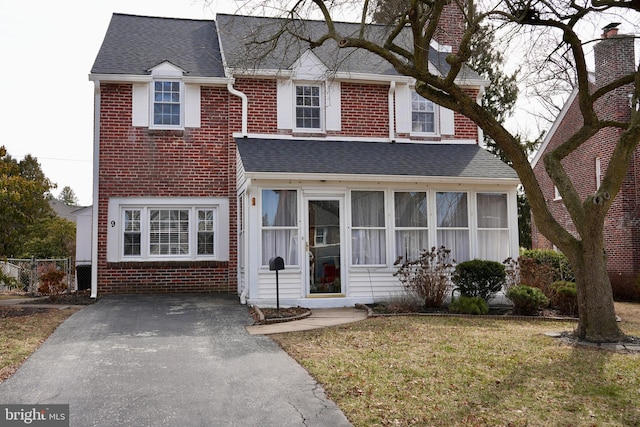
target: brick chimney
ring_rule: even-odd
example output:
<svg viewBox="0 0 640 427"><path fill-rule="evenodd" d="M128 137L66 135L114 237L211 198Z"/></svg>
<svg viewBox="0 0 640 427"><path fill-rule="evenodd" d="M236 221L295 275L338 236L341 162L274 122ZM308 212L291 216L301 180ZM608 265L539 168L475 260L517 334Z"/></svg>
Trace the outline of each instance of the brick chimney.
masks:
<svg viewBox="0 0 640 427"><path fill-rule="evenodd" d="M633 73L635 69L634 37L630 35L622 35L618 34L618 28L619 23L613 23L604 27L601 41L594 46L595 70L596 85L600 87L622 76Z"/></svg>
<svg viewBox="0 0 640 427"><path fill-rule="evenodd" d="M595 87L601 87L625 75L631 74L635 72L634 36L618 34L618 23L612 23L603 28L602 38L594 47L595 71ZM601 119L625 121L629 120L631 112L629 95L633 92L633 84L618 88L606 94L597 101L596 108Z"/></svg>
<svg viewBox="0 0 640 427"><path fill-rule="evenodd" d="M452 53L457 53L461 41L464 34L465 26L465 18L463 12L459 7L457 1L450 1L444 7L439 23L439 27L435 34L434 39L441 45L452 46Z"/></svg>

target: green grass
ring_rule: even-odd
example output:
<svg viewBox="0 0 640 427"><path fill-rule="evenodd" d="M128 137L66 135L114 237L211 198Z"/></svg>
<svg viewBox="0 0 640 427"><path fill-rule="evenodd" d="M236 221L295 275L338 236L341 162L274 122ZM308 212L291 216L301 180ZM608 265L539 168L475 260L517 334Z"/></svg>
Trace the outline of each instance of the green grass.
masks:
<svg viewBox="0 0 640 427"><path fill-rule="evenodd" d="M78 310L77 308L57 309L59 308L45 309L41 308L37 309L17 306L0 307L0 383L12 375L15 371L46 339L61 323Z"/></svg>
<svg viewBox="0 0 640 427"><path fill-rule="evenodd" d="M564 345L555 339L544 336L546 331L571 331L576 323L512 321L440 317L384 317L328 329L278 335L273 338L318 380L355 426L415 425L424 426L640 426L640 354L622 354ZM622 321L621 326L626 333L640 337L640 304L615 304Z"/></svg>

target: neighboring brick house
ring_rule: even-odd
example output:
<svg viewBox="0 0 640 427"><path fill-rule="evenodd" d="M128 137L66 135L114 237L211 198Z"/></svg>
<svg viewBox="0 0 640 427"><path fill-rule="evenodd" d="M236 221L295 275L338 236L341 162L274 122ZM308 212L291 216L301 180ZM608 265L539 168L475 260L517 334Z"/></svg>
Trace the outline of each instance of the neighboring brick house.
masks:
<svg viewBox="0 0 640 427"><path fill-rule="evenodd" d="M621 189L612 205L605 221L605 244L609 274L614 288L619 283L635 279L640 272L639 189L640 191L639 153L636 151ZM532 161L533 168L554 217L571 232L577 232L554 185L544 169L542 156L550 150L556 147L581 127L583 122L578 105L577 90L574 90L546 137L540 149ZM600 132L563 161L568 174L582 199L595 192L600 183L622 130L609 128ZM617 28L607 27L600 43L594 45L595 71L591 77L593 87L600 87L624 75L632 74L635 70L634 37L629 35L619 35ZM596 109L599 117L612 120L629 121L631 112L630 98L633 88L629 86L616 90L597 102ZM538 231L533 220L532 225L532 242L534 248L552 249L553 245Z"/></svg>
<svg viewBox="0 0 640 427"><path fill-rule="evenodd" d="M114 14L90 76L96 87L94 214L93 293L234 292L250 303L273 304L276 296L275 273L269 270L269 259L282 256L286 268L278 273L280 303L310 307L354 305L387 297L401 291L393 266L398 256L415 258L421 249L442 245L449 247L458 261L474 258L502 260L519 252L516 201L518 180L515 172L479 146L480 131L470 120L416 96L412 79L397 74L387 63L364 51L342 50L329 43L310 51L305 44L284 36L275 48L254 43L280 29L284 20L219 14L216 22ZM430 54L432 65L443 73L449 68L444 59L451 48L433 43ZM477 97L486 82L469 69L464 71L465 90ZM314 33L321 30L323 22L306 21L299 23ZM353 32L356 24L339 24L342 31ZM380 31L385 27L369 27L367 31Z"/></svg>

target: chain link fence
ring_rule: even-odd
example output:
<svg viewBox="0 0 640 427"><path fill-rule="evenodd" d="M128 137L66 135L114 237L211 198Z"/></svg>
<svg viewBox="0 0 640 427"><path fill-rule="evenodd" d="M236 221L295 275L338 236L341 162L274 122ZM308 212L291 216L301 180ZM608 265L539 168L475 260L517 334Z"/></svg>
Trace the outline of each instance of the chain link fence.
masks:
<svg viewBox="0 0 640 427"><path fill-rule="evenodd" d="M74 290L75 284L75 278L71 260L70 258L58 259L21 259L10 258L0 261L0 290L19 290L34 294L39 293L38 289L43 283L42 277L51 272L55 271L63 273L62 282L66 287L66 292L70 292Z"/></svg>

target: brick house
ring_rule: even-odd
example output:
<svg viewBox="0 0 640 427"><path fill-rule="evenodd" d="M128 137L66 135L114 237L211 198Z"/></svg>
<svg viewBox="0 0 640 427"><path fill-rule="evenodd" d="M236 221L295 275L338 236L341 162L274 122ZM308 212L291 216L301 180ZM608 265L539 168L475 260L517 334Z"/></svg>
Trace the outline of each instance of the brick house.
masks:
<svg viewBox="0 0 640 427"><path fill-rule="evenodd" d="M313 307L347 306L389 297L402 289L393 274L397 257L416 258L422 248L446 245L458 261L475 258L502 260L518 253L516 194L518 180L515 172L479 146L480 130L469 120L420 97L413 91L413 80L397 74L388 64L365 52L341 50L331 43L309 51L308 45L283 37L275 48L253 43L276 33L285 21L277 19L218 14L216 21L148 17L114 14L89 78L95 83L94 200L94 232L92 293L230 292L239 294L243 303L276 304L275 273L268 268L271 258L282 257L286 268L278 273L280 304ZM452 50L441 41L432 45L430 56L433 68L446 73L445 55ZM465 89L479 97L486 82L469 69L464 72ZM320 31L323 22L299 21L311 32ZM340 30L353 33L356 25L343 23ZM443 30L443 38L457 33Z"/></svg>
<svg viewBox="0 0 640 427"><path fill-rule="evenodd" d="M615 290L617 286L636 278L640 272L640 258L639 201L638 196L640 173L636 170L640 160L638 151L636 151L621 189L612 205L605 221L605 244L609 275ZM577 90L574 90L546 137L532 162L534 172L548 201L552 214L561 224L576 234L576 230L554 185L544 169L542 158L548 151L556 147L581 127L583 122L578 105ZM597 190L622 130L609 128L599 132L579 149L562 161L564 165L576 165L566 170L583 200ZM624 75L632 74L635 70L634 37L629 35L620 35L616 27L606 27L602 39L594 46L595 72L590 76L593 87L600 87ZM629 121L631 112L630 97L633 89L630 85L612 92L598 101L596 107L599 117L612 120ZM532 243L534 248L552 249L553 245L539 232L532 220Z"/></svg>

